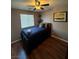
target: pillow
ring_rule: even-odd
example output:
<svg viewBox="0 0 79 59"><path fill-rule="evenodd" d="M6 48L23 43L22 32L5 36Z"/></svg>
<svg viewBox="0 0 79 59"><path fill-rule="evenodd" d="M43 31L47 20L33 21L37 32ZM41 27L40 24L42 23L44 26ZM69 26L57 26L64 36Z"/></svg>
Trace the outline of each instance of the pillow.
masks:
<svg viewBox="0 0 79 59"><path fill-rule="evenodd" d="M42 23L41 24L40 22L39 27L42 27Z"/></svg>
<svg viewBox="0 0 79 59"><path fill-rule="evenodd" d="M32 31L33 30L29 29L27 31L28 35L30 35Z"/></svg>
<svg viewBox="0 0 79 59"><path fill-rule="evenodd" d="M31 32L31 29L28 29L27 32Z"/></svg>
<svg viewBox="0 0 79 59"><path fill-rule="evenodd" d="M43 22L42 27L47 28L47 24L45 22L44 24Z"/></svg>

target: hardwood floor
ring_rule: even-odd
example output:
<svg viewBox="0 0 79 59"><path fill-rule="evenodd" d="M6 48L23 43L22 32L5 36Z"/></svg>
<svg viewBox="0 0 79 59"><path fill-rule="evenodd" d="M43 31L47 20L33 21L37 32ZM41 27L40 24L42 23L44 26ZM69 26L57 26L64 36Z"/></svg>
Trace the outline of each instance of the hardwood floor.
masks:
<svg viewBox="0 0 79 59"><path fill-rule="evenodd" d="M49 37L49 38L45 40L45 41L32 51L30 55L27 55L22 47L21 42L17 42L16 44L13 44L11 48L12 48L11 58L14 59L67 59L67 54L68 50L67 52L68 43L65 42L55 38L51 37Z"/></svg>

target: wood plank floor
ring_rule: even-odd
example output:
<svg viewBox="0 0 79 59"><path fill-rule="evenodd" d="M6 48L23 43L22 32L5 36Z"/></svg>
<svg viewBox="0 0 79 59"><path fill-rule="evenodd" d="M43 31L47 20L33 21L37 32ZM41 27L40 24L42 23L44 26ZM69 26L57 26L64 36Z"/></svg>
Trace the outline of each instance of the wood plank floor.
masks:
<svg viewBox="0 0 79 59"><path fill-rule="evenodd" d="M11 59L67 59L67 53L68 51L67 50L68 44L65 42L55 38L51 37L48 38L41 44L35 49L32 51L30 55L27 55L22 47L21 42L18 42L14 44L11 46L12 50L11 53L12 51L11 55Z"/></svg>

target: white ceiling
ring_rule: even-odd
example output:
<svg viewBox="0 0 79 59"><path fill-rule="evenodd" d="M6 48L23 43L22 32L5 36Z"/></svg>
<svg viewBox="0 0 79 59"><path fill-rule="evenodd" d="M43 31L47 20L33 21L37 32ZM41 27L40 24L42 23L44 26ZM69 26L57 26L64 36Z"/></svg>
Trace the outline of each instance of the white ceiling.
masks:
<svg viewBox="0 0 79 59"><path fill-rule="evenodd" d="M35 0L12 0L11 3L11 7L13 8L25 10L34 11L33 9L35 9L33 7L29 7L29 5L35 5ZM57 6L67 6L68 5L68 1L66 0L40 0L40 4L44 4L49 3L51 5L43 7L45 9L43 10L38 10L41 11L45 11L53 8Z"/></svg>

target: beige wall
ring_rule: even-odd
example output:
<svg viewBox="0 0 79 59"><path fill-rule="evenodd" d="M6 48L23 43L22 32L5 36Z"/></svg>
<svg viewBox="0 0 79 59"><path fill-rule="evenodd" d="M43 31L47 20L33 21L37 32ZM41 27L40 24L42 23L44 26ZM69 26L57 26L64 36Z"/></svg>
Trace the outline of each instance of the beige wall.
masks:
<svg viewBox="0 0 79 59"><path fill-rule="evenodd" d="M20 14L33 14L34 16L35 21L35 25L39 24L37 22L38 17L38 13L36 13L29 11L21 10L15 9L11 9L11 41L14 41L20 38L21 25L20 20ZM36 17L36 15L37 15L37 16Z"/></svg>
<svg viewBox="0 0 79 59"><path fill-rule="evenodd" d="M68 40L68 22L54 22L53 19L53 13L59 11L67 11L68 10L67 7L68 9L67 5L63 5L61 6L56 6L52 9L48 11L43 12L42 15L43 22L47 22L52 23L52 28L53 28L52 32L53 32L57 35L63 38L64 39Z"/></svg>

